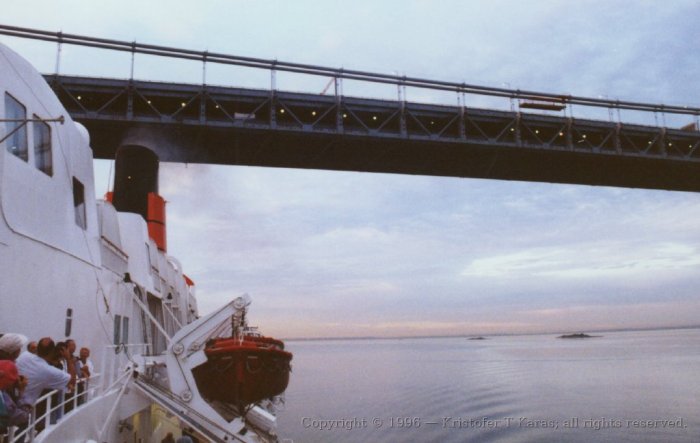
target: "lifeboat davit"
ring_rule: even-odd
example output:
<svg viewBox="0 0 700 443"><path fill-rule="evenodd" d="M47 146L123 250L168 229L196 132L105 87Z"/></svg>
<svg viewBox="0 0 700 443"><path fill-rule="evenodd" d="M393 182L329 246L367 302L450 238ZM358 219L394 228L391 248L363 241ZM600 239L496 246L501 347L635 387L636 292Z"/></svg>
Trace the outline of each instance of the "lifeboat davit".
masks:
<svg viewBox="0 0 700 443"><path fill-rule="evenodd" d="M243 332L230 337L210 340L205 347L207 362L195 368L193 372L200 392L208 401L217 401L234 406L241 412L247 406L282 394L288 386L291 367L292 354L284 350L284 342L273 338L262 336L252 328L247 328Z"/></svg>

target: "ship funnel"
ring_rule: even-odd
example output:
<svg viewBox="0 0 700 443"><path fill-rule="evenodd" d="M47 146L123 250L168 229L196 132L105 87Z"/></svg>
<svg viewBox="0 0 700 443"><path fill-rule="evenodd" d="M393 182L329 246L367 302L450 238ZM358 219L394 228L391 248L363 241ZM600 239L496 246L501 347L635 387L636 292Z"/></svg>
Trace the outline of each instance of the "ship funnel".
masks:
<svg viewBox="0 0 700 443"><path fill-rule="evenodd" d="M119 212L130 212L140 214L148 224L149 236L153 239L160 250L166 252L165 211L165 201L158 194L158 175L159 161L157 155L149 149L138 145L124 145L117 150L115 164L114 190L108 198Z"/></svg>
<svg viewBox="0 0 700 443"><path fill-rule="evenodd" d="M147 219L149 193L158 193L158 173L159 163L158 158L154 152L142 146L130 145L120 147L116 154L114 187L112 203L118 211L138 213L145 219Z"/></svg>

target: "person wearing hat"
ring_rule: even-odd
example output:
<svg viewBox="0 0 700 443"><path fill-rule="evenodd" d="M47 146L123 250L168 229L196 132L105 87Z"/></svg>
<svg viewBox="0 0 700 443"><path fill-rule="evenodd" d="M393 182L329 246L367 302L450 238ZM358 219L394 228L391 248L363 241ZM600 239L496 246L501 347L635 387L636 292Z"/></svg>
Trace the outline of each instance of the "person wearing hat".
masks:
<svg viewBox="0 0 700 443"><path fill-rule="evenodd" d="M8 427L13 426L18 426L27 423L29 415L27 409L19 406L16 400L15 391L23 389L21 377L14 362L10 360L0 360L0 432L6 432Z"/></svg>
<svg viewBox="0 0 700 443"><path fill-rule="evenodd" d="M28 341L28 339L23 335L15 333L8 333L1 336L0 339L0 360L8 360L15 361Z"/></svg>

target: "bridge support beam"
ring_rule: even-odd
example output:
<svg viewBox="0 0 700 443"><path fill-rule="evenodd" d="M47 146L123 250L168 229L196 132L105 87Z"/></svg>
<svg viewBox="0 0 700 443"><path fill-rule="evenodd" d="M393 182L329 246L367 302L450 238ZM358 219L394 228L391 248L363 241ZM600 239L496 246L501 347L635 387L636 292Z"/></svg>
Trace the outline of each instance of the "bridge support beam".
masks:
<svg viewBox="0 0 700 443"><path fill-rule="evenodd" d="M49 76L48 80L72 117L89 129L96 158L114 158L115 149L122 144L140 144L154 151L162 161L375 172L533 181L691 191L700 192L700 134L696 127L677 129L568 118L552 114L487 110L457 106L432 105L406 102L402 93L399 101L374 100L343 96L340 90L333 96L276 91L273 80L269 91L196 85Z"/></svg>

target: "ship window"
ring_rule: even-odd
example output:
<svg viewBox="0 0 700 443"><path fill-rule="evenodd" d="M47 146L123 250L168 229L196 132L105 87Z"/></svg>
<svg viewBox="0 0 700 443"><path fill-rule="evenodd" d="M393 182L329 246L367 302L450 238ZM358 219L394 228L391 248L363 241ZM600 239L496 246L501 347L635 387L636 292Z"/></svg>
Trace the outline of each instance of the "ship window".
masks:
<svg viewBox="0 0 700 443"><path fill-rule="evenodd" d="M66 311L65 331L65 336L68 337L71 335L72 329L72 316L73 312L71 308L68 308Z"/></svg>
<svg viewBox="0 0 700 443"><path fill-rule="evenodd" d="M80 181L73 177L73 191L75 215L75 220L77 225L84 229L87 227L85 198L84 185Z"/></svg>
<svg viewBox="0 0 700 443"><path fill-rule="evenodd" d="M114 328L113 341L114 345L118 345L120 344L121 334L121 327L122 319L120 315L115 315L114 320Z"/></svg>
<svg viewBox="0 0 700 443"><path fill-rule="evenodd" d="M8 152L26 161L28 160L27 136L26 121L26 108L22 104L9 94L5 92L5 117L7 120L5 128L6 129L5 136L9 134L5 142Z"/></svg>
<svg viewBox="0 0 700 443"><path fill-rule="evenodd" d="M46 123L42 121L33 121L33 139L35 164L37 168L48 175L52 175L53 171L52 166L51 137L51 133L50 126ZM34 119L40 119L40 117L34 115Z"/></svg>
<svg viewBox="0 0 700 443"><path fill-rule="evenodd" d="M122 320L122 343L127 344L129 343L129 318L125 316L124 316Z"/></svg>
<svg viewBox="0 0 700 443"><path fill-rule="evenodd" d="M149 243L145 243L149 267L153 268L153 264L151 258L151 251Z"/></svg>

